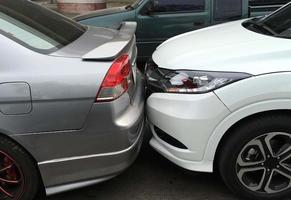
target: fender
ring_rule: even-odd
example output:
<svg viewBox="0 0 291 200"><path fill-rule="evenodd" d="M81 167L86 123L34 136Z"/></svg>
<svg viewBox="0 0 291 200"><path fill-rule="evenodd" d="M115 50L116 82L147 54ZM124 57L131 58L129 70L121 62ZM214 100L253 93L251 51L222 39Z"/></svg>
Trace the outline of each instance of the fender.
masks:
<svg viewBox="0 0 291 200"><path fill-rule="evenodd" d="M213 133L208 141L207 147L204 156L204 161L214 161L214 160L218 146L221 141L221 140L229 128L241 120L247 117L257 113L269 111L284 110L291 110L291 99L278 99L274 100L269 100L263 101L246 106L240 109L233 112L228 116L221 122L218 125L215 129Z"/></svg>

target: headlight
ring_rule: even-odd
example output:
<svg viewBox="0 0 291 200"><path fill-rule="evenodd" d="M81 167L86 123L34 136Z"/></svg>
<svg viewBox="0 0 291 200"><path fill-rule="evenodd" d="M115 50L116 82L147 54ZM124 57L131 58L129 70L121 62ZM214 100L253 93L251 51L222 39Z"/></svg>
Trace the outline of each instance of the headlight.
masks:
<svg viewBox="0 0 291 200"><path fill-rule="evenodd" d="M182 93L189 93L193 94L198 93L206 93L214 90L234 82L250 77L251 75L244 73L220 72L199 71L179 70L176 71L159 68L153 68L148 66L146 74L148 89L154 92Z"/></svg>

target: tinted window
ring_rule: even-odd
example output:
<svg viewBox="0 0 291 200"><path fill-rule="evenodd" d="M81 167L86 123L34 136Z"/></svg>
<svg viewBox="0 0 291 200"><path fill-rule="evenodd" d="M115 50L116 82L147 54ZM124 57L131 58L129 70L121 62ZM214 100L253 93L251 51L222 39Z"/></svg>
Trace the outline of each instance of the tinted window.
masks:
<svg viewBox="0 0 291 200"><path fill-rule="evenodd" d="M8 37L29 48L42 53L49 53L67 45L82 35L85 31L84 27L64 17L39 6L26 0L0 0L0 33Z"/></svg>
<svg viewBox="0 0 291 200"><path fill-rule="evenodd" d="M215 20L220 21L229 20L240 19L242 15L242 0L215 0L215 11L214 16L215 14Z"/></svg>
<svg viewBox="0 0 291 200"><path fill-rule="evenodd" d="M181 11L179 12L188 11L197 11L195 12L204 11L205 9L205 0L155 0L154 7L154 11L157 12L164 12Z"/></svg>

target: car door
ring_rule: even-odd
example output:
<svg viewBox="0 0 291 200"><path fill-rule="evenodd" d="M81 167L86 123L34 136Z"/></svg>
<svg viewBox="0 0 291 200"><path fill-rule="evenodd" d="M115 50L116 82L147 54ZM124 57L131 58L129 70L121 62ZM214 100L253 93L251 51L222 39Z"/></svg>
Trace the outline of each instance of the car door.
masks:
<svg viewBox="0 0 291 200"><path fill-rule="evenodd" d="M203 27L209 25L211 17L210 10L210 4L211 0L157 0L153 1L149 1L143 5L143 8L138 11L137 16L138 27L137 32L137 41L139 49L139 56L145 58L150 57L156 47L164 41L174 36Z"/></svg>

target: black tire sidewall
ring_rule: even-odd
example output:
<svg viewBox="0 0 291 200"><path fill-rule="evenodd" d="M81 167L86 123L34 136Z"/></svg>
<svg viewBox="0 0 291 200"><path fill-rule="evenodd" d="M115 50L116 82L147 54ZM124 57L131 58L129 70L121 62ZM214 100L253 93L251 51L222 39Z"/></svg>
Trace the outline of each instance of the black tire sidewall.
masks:
<svg viewBox="0 0 291 200"><path fill-rule="evenodd" d="M256 138L262 135L273 132L282 132L287 133L291 135L291 124L287 122L290 121L291 123L291 117L282 115L284 116L271 116L254 119L248 121L242 124L238 127L233 130L230 134L231 134L227 141L222 148L219 159L219 170L222 177L227 186L235 193L241 196L243 196L249 199L263 200L276 199L281 199L291 193L291 189L281 192L273 194L265 194L251 191L246 188L238 179L236 171L236 167L237 159L240 153L247 143Z"/></svg>

